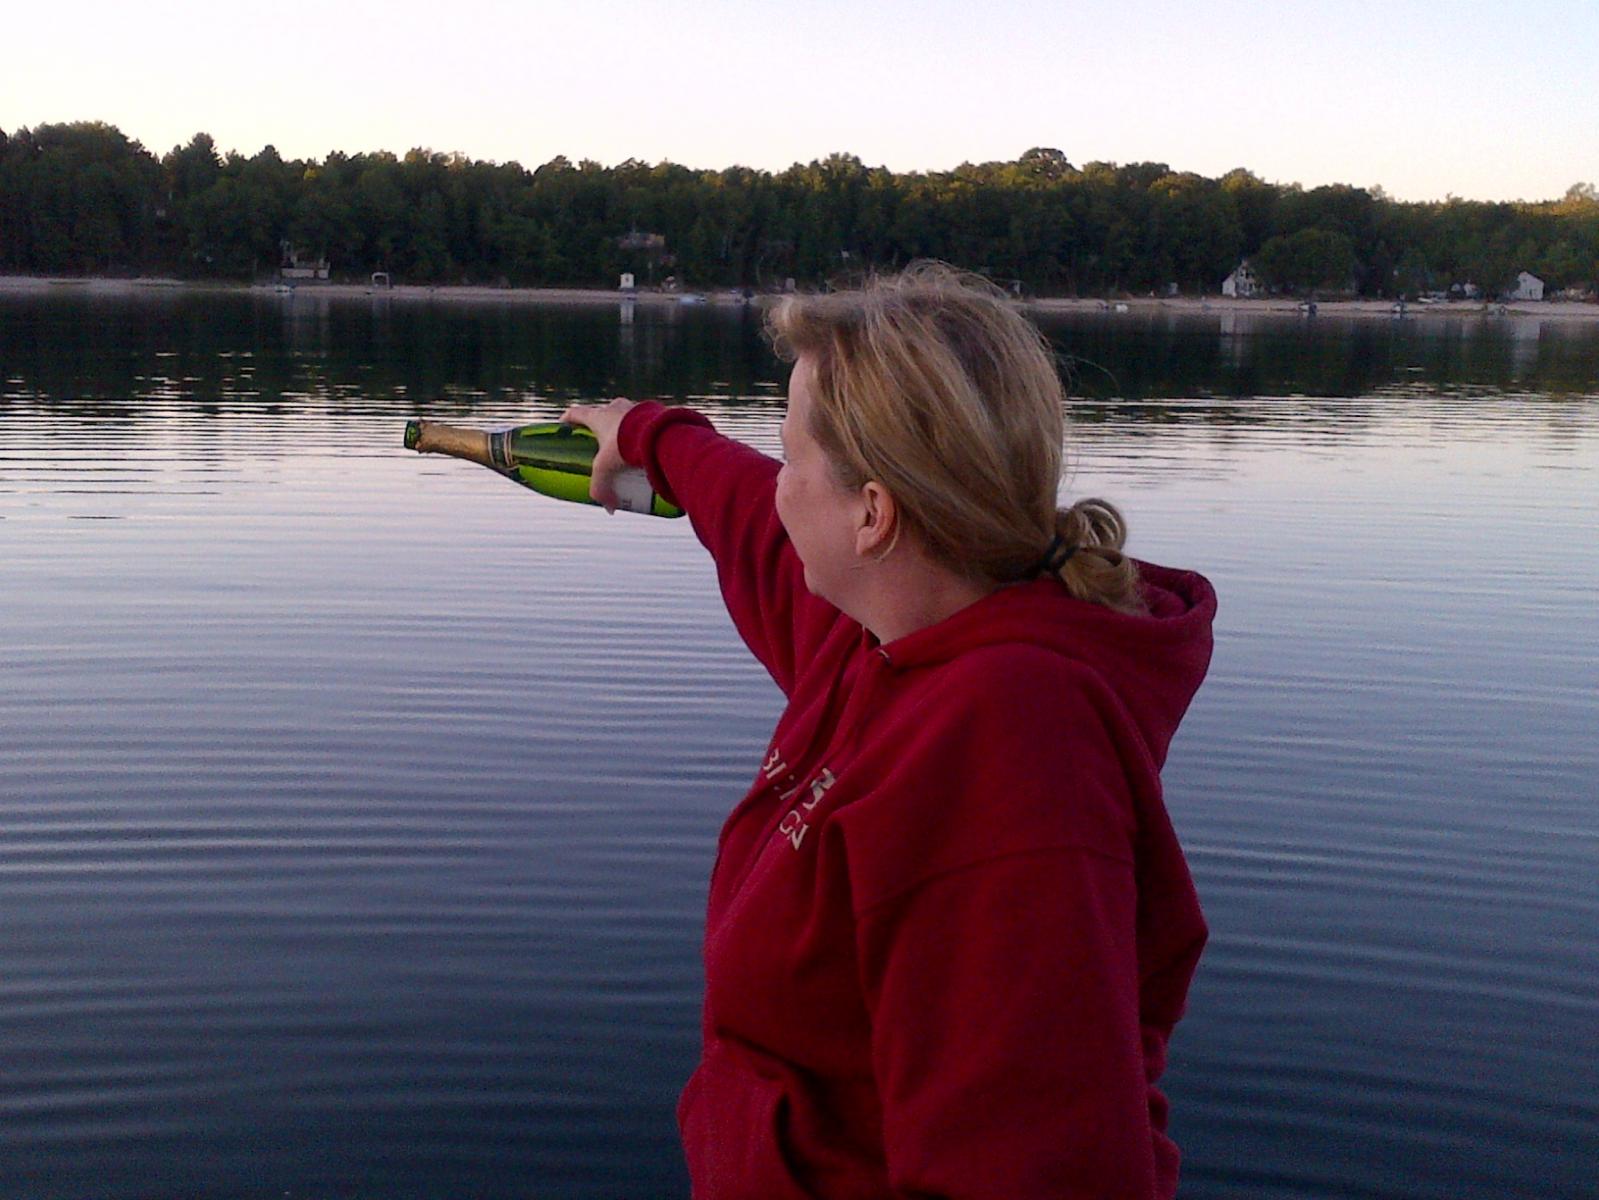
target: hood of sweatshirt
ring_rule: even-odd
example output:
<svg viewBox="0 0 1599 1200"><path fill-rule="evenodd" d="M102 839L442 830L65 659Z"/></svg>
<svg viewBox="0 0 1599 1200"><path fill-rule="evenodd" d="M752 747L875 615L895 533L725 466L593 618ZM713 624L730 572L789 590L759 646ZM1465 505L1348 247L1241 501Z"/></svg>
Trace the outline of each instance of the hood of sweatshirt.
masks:
<svg viewBox="0 0 1599 1200"><path fill-rule="evenodd" d="M1121 700L1137 726L1158 768L1164 763L1169 743L1206 673L1211 659L1216 596L1209 582L1198 574L1134 560L1140 572L1146 614L1129 615L1071 597L1058 581L1047 579L1004 587L941 622L881 646L879 651L896 672L937 664L974 649L992 645L1020 643L1046 648L1093 669Z"/></svg>

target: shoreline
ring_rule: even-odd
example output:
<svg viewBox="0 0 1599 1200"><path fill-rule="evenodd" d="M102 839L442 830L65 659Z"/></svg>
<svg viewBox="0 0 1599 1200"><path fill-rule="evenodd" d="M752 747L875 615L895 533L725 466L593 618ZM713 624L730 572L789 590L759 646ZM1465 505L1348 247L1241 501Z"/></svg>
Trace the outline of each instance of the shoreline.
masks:
<svg viewBox="0 0 1599 1200"><path fill-rule="evenodd" d="M397 285L383 289L352 283L247 284L154 277L116 278L24 276L0 276L0 297L66 292L115 297L163 292L355 299L488 303L612 306L628 302L647 306L706 305L721 307L764 306L781 298L782 293L757 293L749 297L734 289L676 292L646 290L624 293L614 289L566 287L513 288L484 285ZM1575 301L1485 303L1481 301L1406 302L1402 314L1395 311L1397 301L1374 299L1317 300L1317 316L1374 318L1509 317L1599 323L1599 304ZM1114 300L1068 297L1021 297L1020 307L1044 313L1238 314L1300 317L1300 301L1290 298L1232 298L1219 296L1131 297Z"/></svg>

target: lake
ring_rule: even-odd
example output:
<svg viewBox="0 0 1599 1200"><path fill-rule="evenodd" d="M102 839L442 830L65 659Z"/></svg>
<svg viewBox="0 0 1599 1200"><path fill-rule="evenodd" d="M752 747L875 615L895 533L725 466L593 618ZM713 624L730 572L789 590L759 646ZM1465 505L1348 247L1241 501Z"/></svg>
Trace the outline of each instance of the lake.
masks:
<svg viewBox="0 0 1599 1200"><path fill-rule="evenodd" d="M689 525L552 502L466 463L406 453L401 429L416 414L490 428L555 416L568 402L622 394L695 404L728 433L774 452L785 377L748 309L460 304L186 292L104 298L60 290L0 301L0 1196L17 1197L683 1197L687 1190L671 1110L696 1057L703 896L720 821L755 774L780 698L733 633ZM1208 574L1221 597L1214 668L1171 750L1165 788L1213 932L1165 1076L1187 1197L1469 1198L1599 1196L1599 325L1512 318L1338 320L1136 313L1047 318L1074 388L1070 492L1111 497L1129 514L1134 554Z"/></svg>

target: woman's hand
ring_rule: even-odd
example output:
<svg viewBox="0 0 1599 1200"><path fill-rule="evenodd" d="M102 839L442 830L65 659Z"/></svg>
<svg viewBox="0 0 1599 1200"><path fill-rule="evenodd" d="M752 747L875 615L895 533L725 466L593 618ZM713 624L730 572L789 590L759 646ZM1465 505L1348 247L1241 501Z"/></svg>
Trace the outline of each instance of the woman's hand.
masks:
<svg viewBox="0 0 1599 1200"><path fill-rule="evenodd" d="M615 478L627 467L618 449L618 432L623 419L636 403L624 398L614 398L608 404L576 405L567 408L560 418L562 422L586 427L595 434L599 444L592 465L590 496L595 502L604 506L608 513L614 513L618 502L614 487Z"/></svg>

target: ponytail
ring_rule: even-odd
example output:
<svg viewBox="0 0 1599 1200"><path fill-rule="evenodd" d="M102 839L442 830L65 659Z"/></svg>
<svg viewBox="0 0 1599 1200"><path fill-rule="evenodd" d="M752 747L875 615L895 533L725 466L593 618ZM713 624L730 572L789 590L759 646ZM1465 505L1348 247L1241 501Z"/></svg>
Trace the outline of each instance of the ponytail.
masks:
<svg viewBox="0 0 1599 1200"><path fill-rule="evenodd" d="M1127 614L1144 614L1147 610L1140 593L1139 575L1134 563L1122 551L1128 533L1125 519L1114 505L1101 499L1086 498L1056 512L1054 541L1038 567L1038 574L1055 574L1074 598L1103 605Z"/></svg>

